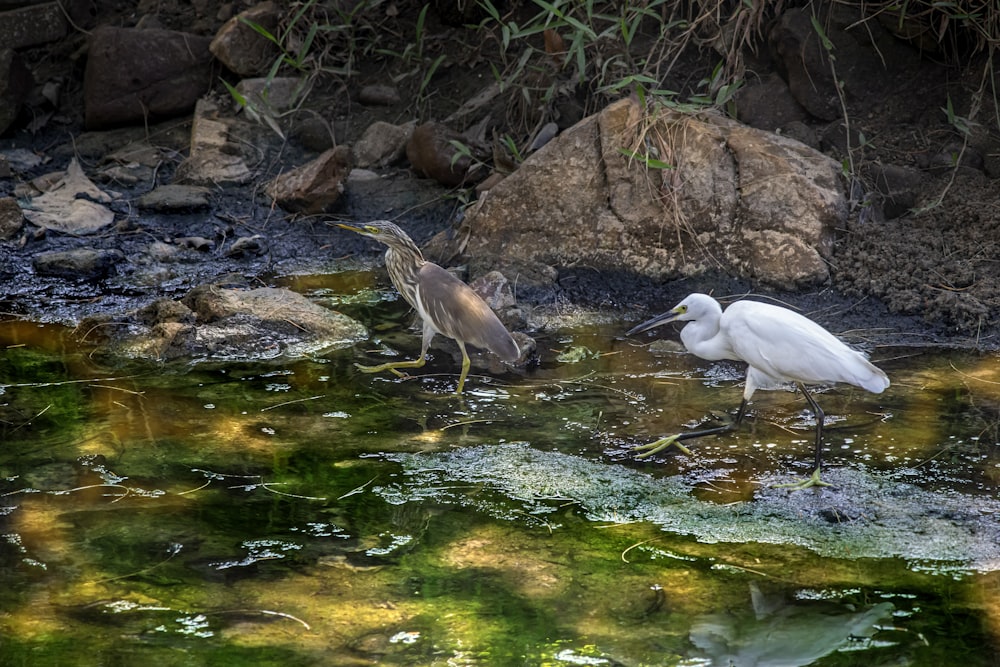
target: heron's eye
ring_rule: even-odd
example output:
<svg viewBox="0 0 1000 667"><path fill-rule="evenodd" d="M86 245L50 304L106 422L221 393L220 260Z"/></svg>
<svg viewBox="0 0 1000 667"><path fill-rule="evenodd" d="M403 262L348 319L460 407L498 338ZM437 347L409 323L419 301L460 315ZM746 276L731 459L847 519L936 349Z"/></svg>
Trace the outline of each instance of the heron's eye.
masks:
<svg viewBox="0 0 1000 667"><path fill-rule="evenodd" d="M680 305L682 306L678 306L677 310L678 314L683 314L687 312L688 308L686 305Z"/></svg>

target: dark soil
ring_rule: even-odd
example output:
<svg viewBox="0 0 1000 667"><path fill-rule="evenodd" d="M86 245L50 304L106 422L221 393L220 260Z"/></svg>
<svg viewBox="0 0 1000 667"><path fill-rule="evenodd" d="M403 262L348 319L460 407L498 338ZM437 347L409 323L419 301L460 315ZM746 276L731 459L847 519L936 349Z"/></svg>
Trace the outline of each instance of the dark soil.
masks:
<svg viewBox="0 0 1000 667"><path fill-rule="evenodd" d="M889 74L894 84L847 97L855 147L864 139L864 150L854 152L854 173L860 176L859 199L876 186L867 175L887 164L916 168L925 176L920 200L911 203L917 209L892 218L859 203L847 228L842 229L831 260L833 281L807 294L775 295L799 305L825 323L875 332L885 344L955 344L1000 349L1000 165L1000 119L990 99L1000 82L982 84L987 54L978 54L955 66L942 54L914 54L904 68ZM81 244L81 240L52 234L0 243L0 277L6 284L0 310L34 320L62 320L182 292L201 281L234 274L246 282L265 281L288 270L320 269L329 258L362 253L371 258L380 251L362 239L330 228L325 218L297 219L272 208L257 186L216 192L211 211L181 216L139 216L124 203L118 231L85 241L91 246L120 248L132 258L149 239L201 235L216 241L215 252L187 255L188 266L175 276L152 277L137 269L103 283L72 283L33 276L31 254ZM471 30L443 23L431 11L425 29L428 57L446 56L444 63L420 98L420 75L397 80L406 103L393 108L366 107L354 101L361 84L393 82L398 62L387 56L360 61L358 75L324 81L301 114L290 120L290 140L283 144L261 126L258 138L267 162L262 182L284 166L298 164L320 149L305 138L307 121L319 115L331 123L337 143L351 142L374 120L396 121L442 119L492 81L488 48ZM615 276L559 267L561 276L555 292L518 292L518 298L538 304L573 304L621 309L632 320L644 310L668 307L687 291L714 291L718 295L758 292L755 286L722 274L658 285L624 271ZM38 173L63 168L82 134L82 60L76 56L86 37L79 33L67 41L25 53L40 83L56 78L64 82L62 103L47 122L37 123L40 108L29 108L24 121L1 140L3 147L29 147L50 160ZM454 224L464 194L418 182L405 165L387 172L396 185L382 191L348 194L335 216L354 219L404 214L414 237L421 243ZM156 15L163 26L213 33L220 25L219 3L156 2ZM608 98L572 89L548 109L562 127L595 110ZM719 56L710 51L689 53L664 86L688 89L710 73ZM504 132L527 131L536 118L519 107L517 90L487 109ZM384 51L403 50L421 4L400 2L398 23L382 37ZM817 121L811 125L825 152L844 160L842 124ZM144 5L138 8L99 3L96 22L131 26L143 17ZM257 234L266 238L266 252L258 256L227 256L225 250L234 239ZM979 108L971 131L966 135L943 109L950 98L956 116L972 116L970 109ZM752 62L753 74L764 79L770 63L762 56ZM14 179L0 179L0 196L13 191ZM176 163L158 173L159 182L168 182ZM100 155L82 156L92 166ZM134 198L149 187L126 193Z"/></svg>

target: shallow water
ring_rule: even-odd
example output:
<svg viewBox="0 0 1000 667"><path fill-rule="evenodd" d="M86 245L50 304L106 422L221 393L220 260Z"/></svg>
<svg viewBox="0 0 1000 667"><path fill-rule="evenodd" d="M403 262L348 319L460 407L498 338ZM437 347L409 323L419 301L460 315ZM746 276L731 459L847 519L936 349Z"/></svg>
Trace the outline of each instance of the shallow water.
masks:
<svg viewBox="0 0 1000 667"><path fill-rule="evenodd" d="M429 363L408 379L358 373L352 362L377 359L387 346L411 357L420 345L398 303L384 293L355 298L371 286L355 274L347 299L330 292L332 306L350 304L368 325L389 318L377 341L315 359L284 364L105 365L58 327L0 322L0 431L0 665L370 665L993 665L1000 641L1000 503L999 499L1000 362L995 355L874 347L872 357L889 373L894 385L879 397L843 386L816 394L827 413L826 477L836 488L792 492L772 487L811 473L813 422L800 394L759 391L745 427L640 461L631 447L733 413L742 394L740 365L709 363L649 344L653 337L622 338L626 325L563 331L539 338L541 366L531 371L489 371L477 358L464 398L453 396L459 362L454 344L440 340ZM295 288L312 292L330 289L303 279ZM676 342L676 333L666 326L657 337Z"/></svg>

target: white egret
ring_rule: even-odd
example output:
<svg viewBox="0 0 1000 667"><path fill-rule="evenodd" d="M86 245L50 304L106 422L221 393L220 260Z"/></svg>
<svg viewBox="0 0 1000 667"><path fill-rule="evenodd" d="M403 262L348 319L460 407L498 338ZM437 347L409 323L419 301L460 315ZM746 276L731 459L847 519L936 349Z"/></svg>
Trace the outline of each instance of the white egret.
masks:
<svg viewBox="0 0 1000 667"><path fill-rule="evenodd" d="M672 309L631 329L628 336L674 321L687 322L679 334L687 351L705 360L739 360L747 363L748 367L743 397L734 424L670 436L636 448L645 452L640 457L650 456L674 444L685 451L678 441L725 431L740 424L755 389L770 389L794 382L802 392L816 417L815 469L811 477L790 487L799 488L829 485L821 481L821 454L824 413L805 386L844 382L879 394L890 385L886 374L867 360L861 353L852 349L813 321L784 307L748 300L736 301L724 311L718 301L706 294L692 293Z"/></svg>

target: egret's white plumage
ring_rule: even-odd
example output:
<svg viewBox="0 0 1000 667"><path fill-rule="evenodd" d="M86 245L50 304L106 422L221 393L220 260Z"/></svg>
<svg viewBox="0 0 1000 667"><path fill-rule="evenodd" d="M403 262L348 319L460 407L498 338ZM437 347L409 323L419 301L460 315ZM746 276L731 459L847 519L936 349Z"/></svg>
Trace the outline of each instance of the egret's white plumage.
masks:
<svg viewBox="0 0 1000 667"><path fill-rule="evenodd" d="M851 348L813 321L789 309L761 302L746 300L735 302L724 311L718 301L705 294L693 293L671 310L633 328L628 336L673 321L687 322L679 335L687 351L706 360L740 360L748 364L745 390L736 423L742 418L747 403L757 389L775 388L790 383L797 383L816 414L817 422L816 455L817 466L811 484L819 484L823 413L806 389L806 385L845 383L860 387L874 393L881 393L890 385L886 374L867 360L861 353ZM665 438L642 448L657 451L682 439L719 432L722 428Z"/></svg>

